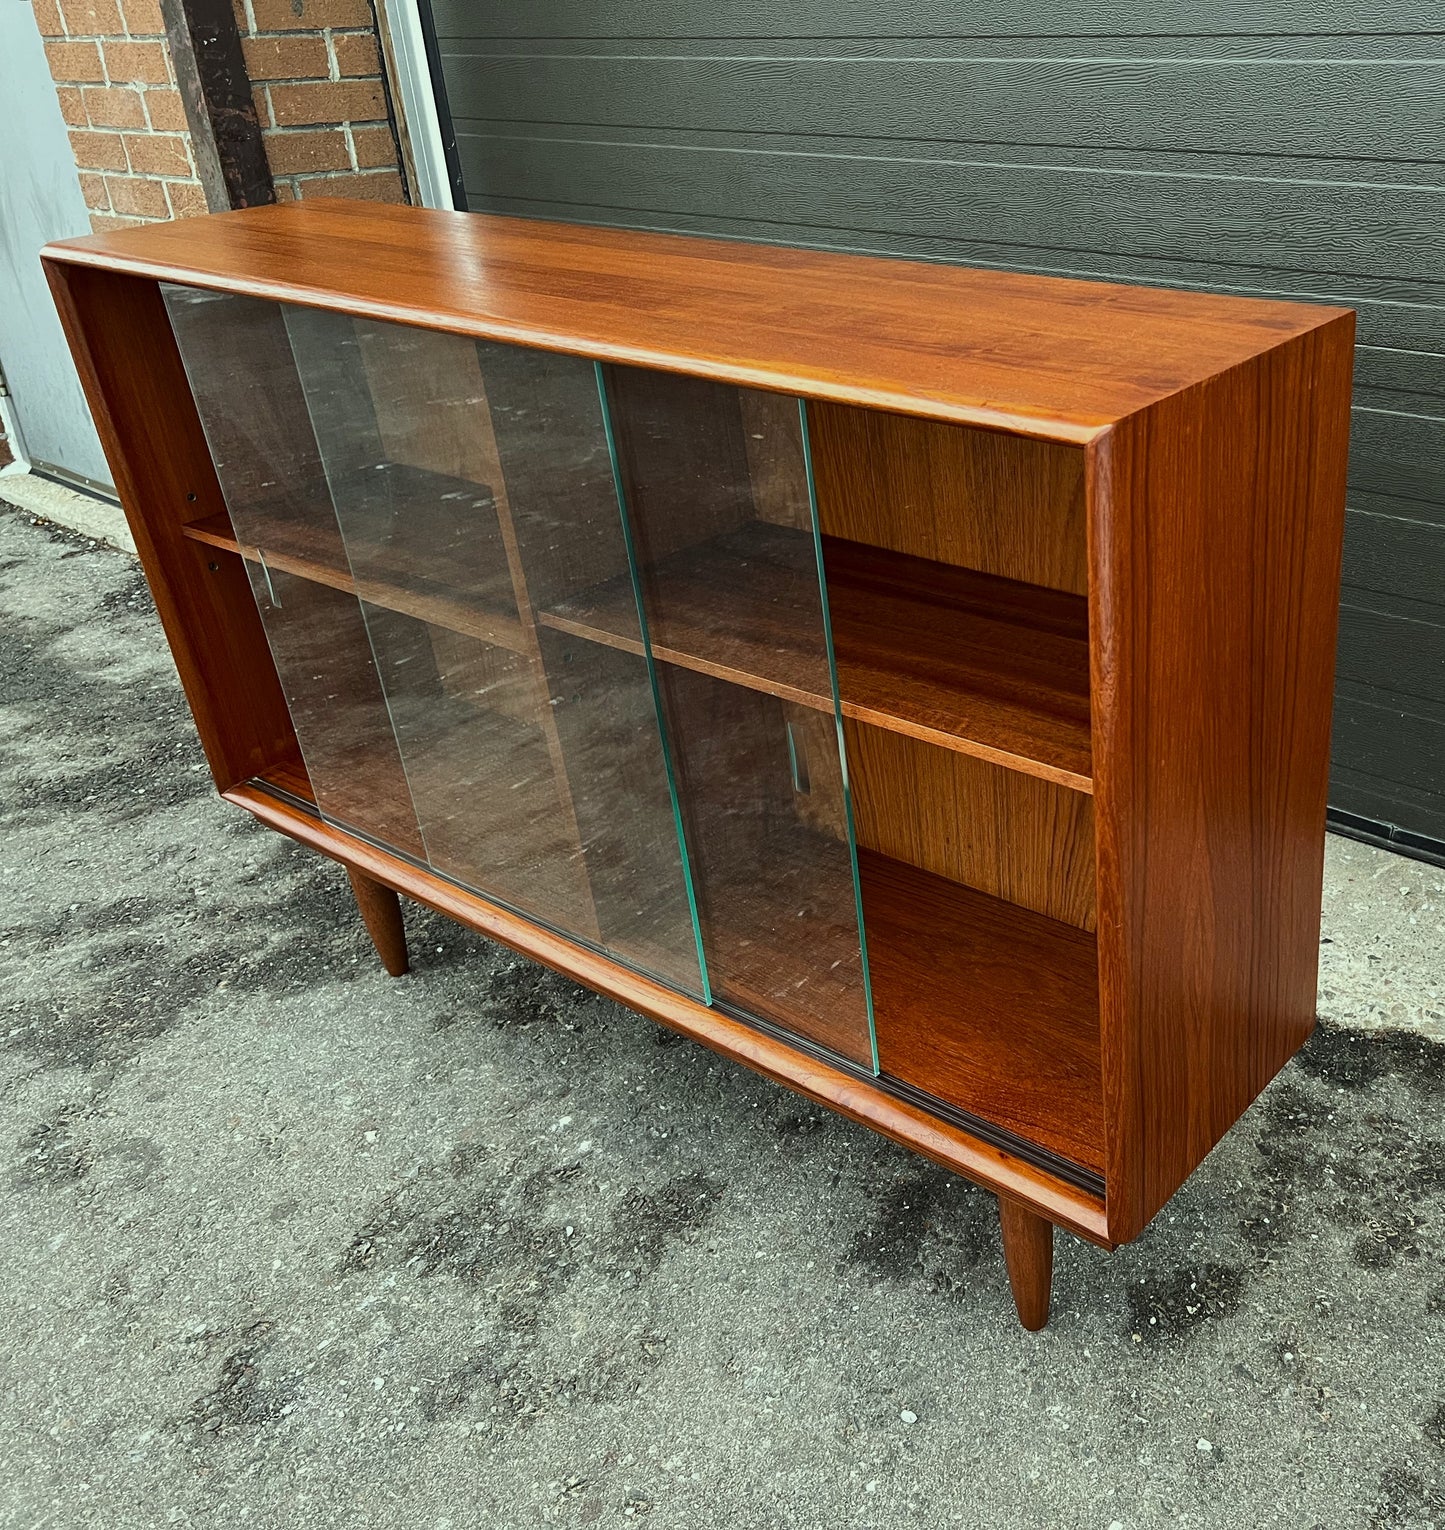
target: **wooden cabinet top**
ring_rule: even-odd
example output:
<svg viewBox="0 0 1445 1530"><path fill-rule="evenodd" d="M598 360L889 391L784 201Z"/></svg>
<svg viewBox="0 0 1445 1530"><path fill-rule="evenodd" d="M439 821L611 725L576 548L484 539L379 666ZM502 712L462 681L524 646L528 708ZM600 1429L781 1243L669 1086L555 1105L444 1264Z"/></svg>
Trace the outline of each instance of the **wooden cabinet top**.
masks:
<svg viewBox="0 0 1445 1530"><path fill-rule="evenodd" d="M818 398L1074 442L1087 442L1134 413L1344 315L1341 309L699 238L332 200L244 209L213 217L137 227L49 246L46 259L280 300Z"/></svg>

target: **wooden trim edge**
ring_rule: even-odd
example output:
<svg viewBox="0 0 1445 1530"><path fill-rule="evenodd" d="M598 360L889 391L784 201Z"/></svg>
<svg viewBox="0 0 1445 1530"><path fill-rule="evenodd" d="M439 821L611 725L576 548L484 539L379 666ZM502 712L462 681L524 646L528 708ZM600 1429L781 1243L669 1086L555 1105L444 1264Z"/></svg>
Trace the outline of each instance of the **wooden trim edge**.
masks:
<svg viewBox="0 0 1445 1530"><path fill-rule="evenodd" d="M917 1109L614 961L502 909L247 783L221 793L224 800L246 809L266 825L527 956L687 1036L779 1083L877 1132L986 1189L1006 1196L1101 1247L1112 1248L1103 1203L1005 1152L982 1143Z"/></svg>
<svg viewBox="0 0 1445 1530"><path fill-rule="evenodd" d="M912 394L830 380L823 376L738 361L690 356L682 352L580 338L573 330L496 319L482 313L446 322L407 306L405 300L379 301L284 278L262 281L239 280L188 266L182 262L120 254L77 239L52 242L41 251L42 260L58 265L74 265L142 279L240 295L374 320L575 356L591 360L701 378L742 387L1079 446L1086 446L1118 423L1101 415L1067 419L1042 411L1034 413L979 404L949 403Z"/></svg>

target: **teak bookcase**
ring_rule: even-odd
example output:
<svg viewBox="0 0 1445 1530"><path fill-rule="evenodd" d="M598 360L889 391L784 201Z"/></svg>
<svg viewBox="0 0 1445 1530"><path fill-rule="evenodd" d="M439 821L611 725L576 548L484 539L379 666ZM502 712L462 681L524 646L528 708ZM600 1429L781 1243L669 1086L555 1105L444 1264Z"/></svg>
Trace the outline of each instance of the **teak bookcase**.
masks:
<svg viewBox="0 0 1445 1530"><path fill-rule="evenodd" d="M1313 1023L1353 323L1341 310L406 208L320 202L253 209L52 245L45 264L219 790L226 799L344 864L387 970L407 968L396 892L406 893L995 1190L1015 1303L1030 1328L1047 1320L1053 1224L1109 1247L1134 1238L1306 1037Z"/></svg>

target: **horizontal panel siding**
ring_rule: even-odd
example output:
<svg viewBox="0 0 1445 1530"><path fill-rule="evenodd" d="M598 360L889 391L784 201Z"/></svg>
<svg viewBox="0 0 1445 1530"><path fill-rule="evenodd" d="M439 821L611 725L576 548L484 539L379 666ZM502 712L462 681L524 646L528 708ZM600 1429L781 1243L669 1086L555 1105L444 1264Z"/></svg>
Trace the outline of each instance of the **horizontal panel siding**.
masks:
<svg viewBox="0 0 1445 1530"><path fill-rule="evenodd" d="M1341 696L1335 705L1335 733L1337 747L1351 769L1420 793L1438 794L1439 775L1432 767L1445 751L1445 720L1420 716L1401 703L1391 703L1387 697L1372 702Z"/></svg>
<svg viewBox="0 0 1445 1530"><path fill-rule="evenodd" d="M1339 681L1400 698L1426 699L1445 697L1445 623L1422 620L1373 607L1366 592L1347 588L1341 612L1338 663Z"/></svg>
<svg viewBox="0 0 1445 1530"><path fill-rule="evenodd" d="M1327 271L1359 275L1398 272L1420 281L1445 284L1445 185L1411 187L1133 172L1011 161L839 152L827 153L472 134L463 118L456 125L466 184L487 188L477 199L482 206L522 198L565 206L603 190L619 221L648 219L665 210L679 227L720 207L736 209L754 222L828 224L846 209L850 227L875 246L897 234L918 233L951 240L962 260L978 240L1052 251L1085 252L1097 261L1118 253L1169 258L1214 247L1277 274Z"/></svg>
<svg viewBox="0 0 1445 1530"><path fill-rule="evenodd" d="M1357 345L1355 379L1363 404L1370 393L1379 395L1368 400L1372 405L1387 406L1390 393L1430 393L1445 384L1445 354L1407 350L1385 346ZM1435 311L1438 316L1445 318L1445 309Z"/></svg>
<svg viewBox="0 0 1445 1530"><path fill-rule="evenodd" d="M504 0L483 6L462 0L436 5L437 31L442 38L784 38L849 37L886 34L896 37L1087 36L1170 34L1247 34L1432 32L1441 26L1437 0L1372 0L1358 5L1344 0L1213 0L1206 4L1182 0L1065 0L1045 7L1030 0L895 0L886 6L877 0L728 0L705 5L663 0Z"/></svg>
<svg viewBox="0 0 1445 1530"><path fill-rule="evenodd" d="M1428 401L1443 412L1438 416L1357 407L1352 413L1350 469L1350 486L1367 492L1445 505L1445 398ZM1421 512L1425 518L1440 518L1438 510Z"/></svg>
<svg viewBox="0 0 1445 1530"><path fill-rule="evenodd" d="M1435 60L1111 59L1080 57L959 59L826 57L810 59L728 56L635 57L546 55L491 56L458 49L450 105L455 118L498 123L577 121L596 127L646 125L691 131L791 134L1017 145L1085 142L1103 147L1206 154L1267 152L1271 154L1425 161L1445 154L1445 64Z"/></svg>
<svg viewBox="0 0 1445 1530"><path fill-rule="evenodd" d="M1418 832L1445 797L1445 499L1445 42L1438 0L1347 5L1325 0L1147 0L1140 4L921 1L809 0L793 5L499 0L488 7L439 0L434 13L468 206L485 210L883 252L1050 273L1350 304L1360 315L1336 742L1337 791L1412 815Z"/></svg>
<svg viewBox="0 0 1445 1530"><path fill-rule="evenodd" d="M1344 580L1349 588L1397 595L1428 605L1437 604L1445 621L1445 592L1442 588L1442 572L1445 568L1445 524L1365 513L1351 508L1346 517Z"/></svg>
<svg viewBox="0 0 1445 1530"><path fill-rule="evenodd" d="M1406 827L1412 833L1445 842L1445 795L1427 791L1420 792L1401 785L1387 777L1376 777L1341 764L1337 753L1330 778L1330 804L1334 808L1385 824ZM1380 725L1389 729L1390 721L1386 715Z"/></svg>

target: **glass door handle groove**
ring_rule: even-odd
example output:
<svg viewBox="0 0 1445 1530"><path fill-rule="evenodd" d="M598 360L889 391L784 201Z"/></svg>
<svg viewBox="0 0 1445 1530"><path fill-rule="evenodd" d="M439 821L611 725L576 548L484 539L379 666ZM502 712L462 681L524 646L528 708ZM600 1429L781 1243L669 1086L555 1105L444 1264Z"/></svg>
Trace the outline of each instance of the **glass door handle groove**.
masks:
<svg viewBox="0 0 1445 1530"><path fill-rule="evenodd" d="M785 727L791 780L794 792L800 795L811 795L811 788L805 753L799 748L799 742L794 725L791 721L785 721Z"/></svg>
<svg viewBox="0 0 1445 1530"><path fill-rule="evenodd" d="M269 600L273 608L280 609L282 604L276 594L270 570L265 557L264 551L258 546L256 552L258 562L263 574Z"/></svg>

